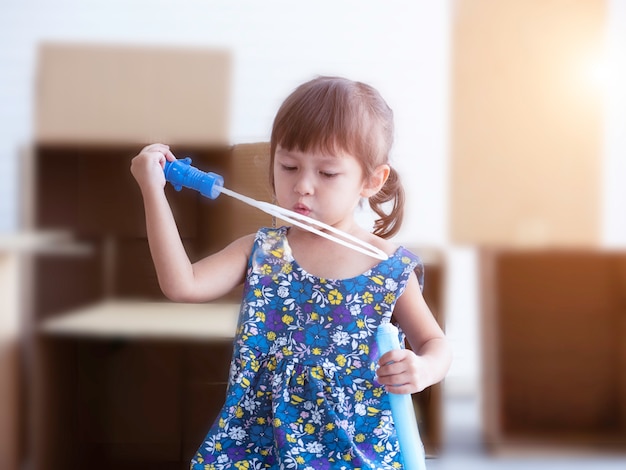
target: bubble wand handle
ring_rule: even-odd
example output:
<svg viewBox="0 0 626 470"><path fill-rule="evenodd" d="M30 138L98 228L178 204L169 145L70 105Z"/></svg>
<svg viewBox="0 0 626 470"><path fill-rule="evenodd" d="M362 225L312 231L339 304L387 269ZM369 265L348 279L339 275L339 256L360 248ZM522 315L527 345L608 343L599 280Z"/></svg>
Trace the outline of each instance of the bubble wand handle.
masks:
<svg viewBox="0 0 626 470"><path fill-rule="evenodd" d="M164 171L166 180L172 184L176 190L180 191L184 186L198 191L204 196L214 199L221 193L228 195L273 216L278 217L285 221L337 243L372 257L383 260L389 259L387 254L378 248L351 235L314 219L278 206L242 195L223 186L224 178L214 173L206 173L190 165L192 159L188 158L165 163Z"/></svg>
<svg viewBox="0 0 626 470"><path fill-rule="evenodd" d="M420 437L414 410L412 399L410 394L399 394L389 393L389 399L392 414L400 447L404 468L408 470L426 470L424 449ZM376 339L379 351L381 356L387 352L396 349L400 349L398 330L395 326L390 323L383 323L377 328Z"/></svg>
<svg viewBox="0 0 626 470"><path fill-rule="evenodd" d="M220 189L223 185L224 181L222 176L209 172L204 172L191 165L192 159L186 156L186 158L173 161L166 161L164 168L165 179L172 184L177 191L181 190L183 186L198 191L204 196L213 199L217 198L220 193Z"/></svg>

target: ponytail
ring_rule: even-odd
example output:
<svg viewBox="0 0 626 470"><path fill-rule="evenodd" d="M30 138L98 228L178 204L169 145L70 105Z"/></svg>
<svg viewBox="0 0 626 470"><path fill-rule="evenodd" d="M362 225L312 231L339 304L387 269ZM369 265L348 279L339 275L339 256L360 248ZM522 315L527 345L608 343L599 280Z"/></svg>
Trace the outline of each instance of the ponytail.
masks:
<svg viewBox="0 0 626 470"><path fill-rule="evenodd" d="M369 204L371 208L379 217L374 224L374 234L386 239L390 238L398 232L403 221L405 198L405 193L398 172L391 166L389 175L385 183L379 192L369 198ZM387 213L382 206L388 202L392 202L391 210Z"/></svg>

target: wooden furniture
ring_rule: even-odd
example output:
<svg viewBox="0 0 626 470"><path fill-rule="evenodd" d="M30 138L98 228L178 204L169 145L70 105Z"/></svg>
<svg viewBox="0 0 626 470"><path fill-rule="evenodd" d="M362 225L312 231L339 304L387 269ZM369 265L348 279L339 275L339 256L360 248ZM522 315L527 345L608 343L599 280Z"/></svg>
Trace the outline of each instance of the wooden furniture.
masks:
<svg viewBox="0 0 626 470"><path fill-rule="evenodd" d="M52 406L52 410L45 411L44 428L39 437L46 459L39 459L38 468L80 468L113 469L136 468L185 468L223 402L230 360L232 335L237 321L238 308L237 304L191 305L116 300L100 303L72 311L44 322L42 326L44 333L41 346L48 354L55 354L42 369L45 407Z"/></svg>
<svg viewBox="0 0 626 470"><path fill-rule="evenodd" d="M581 451L626 451L626 320L626 252L593 250L485 250L480 255L483 306L484 424L485 442L492 450L500 452L554 450Z"/></svg>
<svg viewBox="0 0 626 470"><path fill-rule="evenodd" d="M31 270L32 258L38 253L47 253L52 256L72 256L84 254L86 247L74 244L67 233L45 233L17 232L0 236L0 468L8 470L18 470L24 460L26 428L23 413L28 404L26 397L27 388L24 375L25 365L25 340L27 336L24 327L24 322L28 315L32 293Z"/></svg>
<svg viewBox="0 0 626 470"><path fill-rule="evenodd" d="M5 240L0 240L0 467L9 470L17 470L18 466L20 447L20 442L19 438L21 431L19 420L21 382L20 371L19 323L20 307L19 300L20 292L20 258L19 251L15 249L13 241Z"/></svg>

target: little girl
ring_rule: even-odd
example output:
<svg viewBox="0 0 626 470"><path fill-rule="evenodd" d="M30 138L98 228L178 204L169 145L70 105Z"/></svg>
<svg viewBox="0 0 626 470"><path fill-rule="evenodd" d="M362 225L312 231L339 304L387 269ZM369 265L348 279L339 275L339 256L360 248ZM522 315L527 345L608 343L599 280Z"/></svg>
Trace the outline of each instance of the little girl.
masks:
<svg viewBox="0 0 626 470"><path fill-rule="evenodd" d="M393 113L377 91L365 84L335 77L320 77L298 87L282 104L275 119L271 136L270 181L277 204L342 230L384 251L390 258L380 261L297 227L264 228L234 241L223 250L191 264L182 244L164 190L164 163L176 159L166 144L149 144L133 159L131 170L141 189L144 201L149 245L162 291L173 301L205 302L221 296L243 282L244 288L225 404L190 464L193 470L228 469L398 469L402 462L387 393L416 393L442 380L449 367L451 354L443 333L421 295L421 280L414 273L423 271L419 257L387 240L400 228L404 199L399 177L388 161L393 138ZM392 321L399 326L413 348L389 351L379 359L374 336L379 324ZM353 215L361 200L366 199L379 217L372 233L358 226Z"/></svg>

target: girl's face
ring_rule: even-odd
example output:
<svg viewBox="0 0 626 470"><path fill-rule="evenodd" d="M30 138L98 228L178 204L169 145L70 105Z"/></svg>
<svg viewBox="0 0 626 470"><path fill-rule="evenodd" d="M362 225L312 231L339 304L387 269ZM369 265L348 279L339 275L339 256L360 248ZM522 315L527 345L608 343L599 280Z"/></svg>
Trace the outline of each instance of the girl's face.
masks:
<svg viewBox="0 0 626 470"><path fill-rule="evenodd" d="M349 229L354 211L362 197L371 196L360 162L353 156L348 154L328 155L317 152L303 152L296 150L287 150L277 145L273 168L276 198L278 205L333 226L344 226Z"/></svg>

